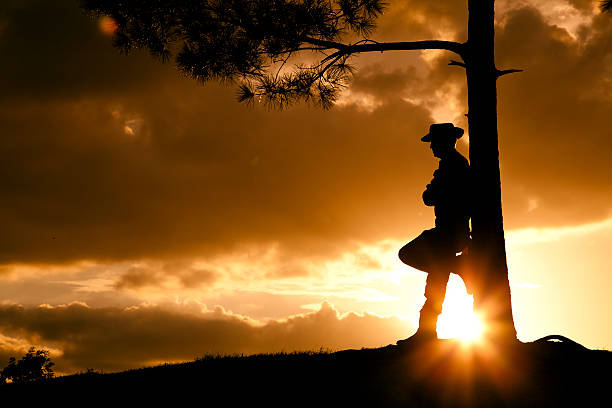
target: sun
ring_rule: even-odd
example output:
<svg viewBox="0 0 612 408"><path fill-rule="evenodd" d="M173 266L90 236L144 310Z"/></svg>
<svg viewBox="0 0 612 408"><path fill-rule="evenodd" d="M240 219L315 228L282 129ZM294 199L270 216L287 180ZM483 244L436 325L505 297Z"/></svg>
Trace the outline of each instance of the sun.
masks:
<svg viewBox="0 0 612 408"><path fill-rule="evenodd" d="M473 343L478 342L483 339L484 326L481 320L473 310L473 297L467 294L465 287L462 281L457 275L451 274L448 285L442 313L438 320L437 329L438 337L442 339L456 338L466 343Z"/></svg>

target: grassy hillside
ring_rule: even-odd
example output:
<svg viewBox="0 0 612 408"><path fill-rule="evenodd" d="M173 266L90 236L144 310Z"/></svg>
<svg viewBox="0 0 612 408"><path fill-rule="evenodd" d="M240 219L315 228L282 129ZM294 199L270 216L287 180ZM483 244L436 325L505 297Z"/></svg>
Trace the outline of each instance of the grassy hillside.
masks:
<svg viewBox="0 0 612 408"><path fill-rule="evenodd" d="M345 407L516 407L609 406L609 395L612 382L612 352L587 350L569 343L551 342L519 344L495 351L487 347L469 349L454 341L440 341L423 347L405 347L389 346L377 349L349 350L332 353L304 353L259 355L242 357L208 357L189 363L166 365L111 374L84 374L61 377L35 384L7 385L0 388L0 394L4 400L17 398L28 407L40 402L58 406L85 406L95 404L114 406L143 406L153 403L174 406L188 405L224 407L278 406Z"/></svg>

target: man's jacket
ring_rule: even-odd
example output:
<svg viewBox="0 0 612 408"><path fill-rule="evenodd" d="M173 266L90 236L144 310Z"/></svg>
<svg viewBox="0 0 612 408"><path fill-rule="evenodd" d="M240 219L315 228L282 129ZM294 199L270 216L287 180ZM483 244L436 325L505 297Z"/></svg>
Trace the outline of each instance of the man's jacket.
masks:
<svg viewBox="0 0 612 408"><path fill-rule="evenodd" d="M470 207L469 202L471 195L470 185L471 185L469 164L466 158L462 156L458 151L454 150L449 156L440 160L438 169L434 173L434 177L423 193L423 201L428 206L434 206L435 216L436 217L435 224L437 229L450 230L457 233L462 233L469 232Z"/></svg>

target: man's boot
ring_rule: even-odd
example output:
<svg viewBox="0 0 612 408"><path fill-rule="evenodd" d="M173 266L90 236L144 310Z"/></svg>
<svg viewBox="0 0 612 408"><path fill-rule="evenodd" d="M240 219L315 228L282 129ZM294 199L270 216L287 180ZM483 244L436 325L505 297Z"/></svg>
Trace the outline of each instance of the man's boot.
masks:
<svg viewBox="0 0 612 408"><path fill-rule="evenodd" d="M419 323L419 327L416 333L409 338L397 341L397 345L401 347L409 347L413 346L418 347L427 343L431 343L437 340L437 320L441 311L431 305L431 302L426 301L420 313Z"/></svg>

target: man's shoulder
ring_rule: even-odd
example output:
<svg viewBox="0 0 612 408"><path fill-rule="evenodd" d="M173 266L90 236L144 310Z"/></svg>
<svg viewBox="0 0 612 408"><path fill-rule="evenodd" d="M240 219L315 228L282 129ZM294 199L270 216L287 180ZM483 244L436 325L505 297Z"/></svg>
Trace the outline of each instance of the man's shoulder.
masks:
<svg viewBox="0 0 612 408"><path fill-rule="evenodd" d="M462 165L469 166L469 162L467 158L457 151L455 151L453 155L455 159L456 160L462 164Z"/></svg>
<svg viewBox="0 0 612 408"><path fill-rule="evenodd" d="M441 168L446 166L454 168L469 168L469 163L467 159L462 154L457 151L456 150L445 159L440 162Z"/></svg>

